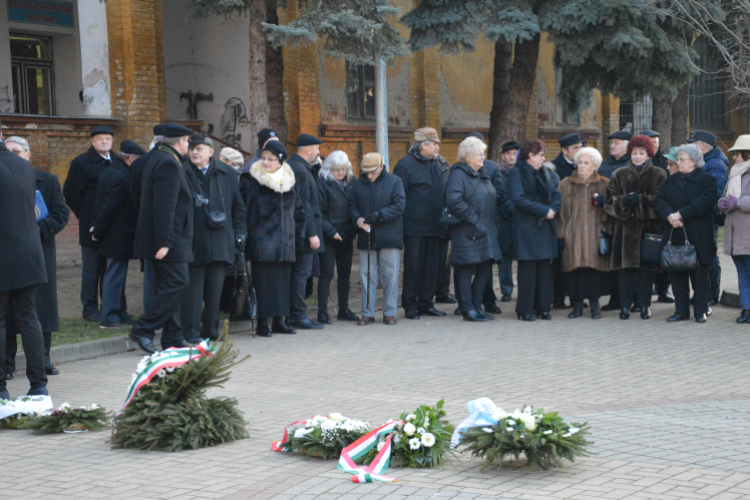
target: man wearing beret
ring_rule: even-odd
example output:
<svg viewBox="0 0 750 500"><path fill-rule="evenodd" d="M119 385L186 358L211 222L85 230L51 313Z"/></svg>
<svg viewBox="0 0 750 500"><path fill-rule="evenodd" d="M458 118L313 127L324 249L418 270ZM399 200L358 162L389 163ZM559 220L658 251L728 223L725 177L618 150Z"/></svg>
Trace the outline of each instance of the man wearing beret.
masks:
<svg viewBox="0 0 750 500"><path fill-rule="evenodd" d="M323 325L313 322L308 318L305 297L307 282L313 272L313 254L324 252L322 221L316 177L312 165L320 157L320 145L323 141L316 137L309 134L301 134L296 141L297 152L287 160L294 173L296 182L299 186L300 197L305 211L306 225L304 238L297 241L296 248L296 261L293 265L291 279L290 304L291 317L289 323L291 327L299 329L322 329Z"/></svg>
<svg viewBox="0 0 750 500"><path fill-rule="evenodd" d="M583 145L583 140L580 134L576 133L572 133L564 136L558 141L561 148L561 151L557 157L549 163L554 164L554 169L561 181L572 174L576 167L574 160L576 153L580 150Z"/></svg>
<svg viewBox="0 0 750 500"><path fill-rule="evenodd" d="M161 144L156 148L142 171L141 197L134 246L134 257L153 261L156 291L151 304L133 327L129 336L145 352L150 354L156 351L153 342L156 330L162 329L161 344L163 348L191 346L184 339L179 316L180 303L189 284L189 274L188 263L193 261L193 237L194 233L193 216L194 198L185 172L182 166L183 156L188 152L188 141L193 132L185 126L175 123L164 124L164 136Z"/></svg>
<svg viewBox="0 0 750 500"><path fill-rule="evenodd" d="M514 285L512 273L512 263L513 259L512 248L512 226L513 214L515 207L508 196L499 215L501 219L499 232L500 246L503 260L499 267L499 277L501 293L501 302L507 302L511 301ZM501 156L502 160L499 165L504 187L508 185L507 175L509 171L516 163L518 151L521 144L513 139L502 144L501 149Z"/></svg>
<svg viewBox="0 0 750 500"><path fill-rule="evenodd" d="M440 223L440 219L444 206L444 193L443 176L438 162L434 157L434 151L440 142L437 132L434 128L425 127L415 131L415 142L405 157L400 160L394 168L393 173L401 178L406 198L406 205L403 216L404 242L404 270L402 296L402 305L408 319L419 319L420 315L445 316L445 313L434 308L433 299L436 291L439 262L439 240L444 230Z"/></svg>
<svg viewBox="0 0 750 500"><path fill-rule="evenodd" d="M629 158L627 154L627 149L628 143L632 137L632 133L622 130L614 133L608 137L610 142L609 146L610 152L610 156L603 161L598 170L599 174L611 180L614 171L629 164Z"/></svg>
<svg viewBox="0 0 750 500"><path fill-rule="evenodd" d="M93 242L98 242L99 254L106 259L106 267L103 278L102 289L102 308L100 322L101 328L118 328L127 326L130 316L127 312L125 293L125 286L129 260L133 258L133 247L138 215L133 202L131 190L131 166L134 160L147 152L130 140L121 141L118 157L114 158L112 163L101 175L97 191L96 204L96 217L91 228Z"/></svg>
<svg viewBox="0 0 750 500"><path fill-rule="evenodd" d="M82 272L81 299L83 307L82 317L88 321L100 322L99 296L101 283L106 265L106 258L99 255L97 244L92 238L91 228L96 214L96 199L99 180L102 173L113 161L110 150L113 142L113 130L108 126L103 125L92 128L90 135L91 145L87 152L76 157L71 163L63 188L63 194L66 202L79 221L79 242L82 253Z"/></svg>

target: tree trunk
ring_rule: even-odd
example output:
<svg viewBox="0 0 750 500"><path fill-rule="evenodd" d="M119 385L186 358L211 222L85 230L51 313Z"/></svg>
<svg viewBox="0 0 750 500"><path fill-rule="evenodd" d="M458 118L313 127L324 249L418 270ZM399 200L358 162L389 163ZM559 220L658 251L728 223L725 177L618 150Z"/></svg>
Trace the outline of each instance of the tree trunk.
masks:
<svg viewBox="0 0 750 500"><path fill-rule="evenodd" d="M688 118L689 120L689 92L690 82L680 89L678 94L673 104L672 111L672 121L671 142L672 146L678 146L684 144L689 135Z"/></svg>
<svg viewBox="0 0 750 500"><path fill-rule="evenodd" d="M287 124L284 113L283 72L284 71L282 50L281 47L273 47L270 43L266 42L266 79L268 102L270 110L269 119L269 127L274 130L281 141L285 143L288 130ZM267 9L266 22L270 24L274 24L278 25L279 20L275 2L267 1Z"/></svg>
<svg viewBox="0 0 750 500"><path fill-rule="evenodd" d="M266 79L266 44L261 23L266 19L267 11L266 4L267 0L251 0L248 10L250 20L249 35L249 84L250 88L249 107L250 117L249 122L249 134L253 143L259 131L269 126L269 108Z"/></svg>
<svg viewBox="0 0 750 500"><path fill-rule="evenodd" d="M492 107L490 115L489 147L488 158L496 163L500 163L501 159L501 147L504 142L500 134L500 128L502 111L505 106L505 99L507 95L510 79L512 59L513 45L506 42L495 42L495 51L493 77L493 96Z"/></svg>
<svg viewBox="0 0 750 500"><path fill-rule="evenodd" d="M672 143L671 139L672 127L673 99L667 97L663 99L653 99L652 129L660 133L660 150L665 153L668 153Z"/></svg>
<svg viewBox="0 0 750 500"><path fill-rule="evenodd" d="M540 45L540 38L538 34L530 41L515 45L514 63L511 70L509 83L503 108L498 119L499 127L498 135L501 143L510 140L516 140L520 142L526 138L526 121L531 97L532 97Z"/></svg>

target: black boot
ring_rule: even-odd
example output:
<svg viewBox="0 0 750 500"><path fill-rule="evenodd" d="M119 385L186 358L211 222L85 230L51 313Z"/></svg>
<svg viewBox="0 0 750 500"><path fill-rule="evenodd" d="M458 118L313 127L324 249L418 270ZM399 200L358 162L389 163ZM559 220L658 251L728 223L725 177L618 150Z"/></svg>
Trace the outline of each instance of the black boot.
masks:
<svg viewBox="0 0 750 500"><path fill-rule="evenodd" d="M744 310L743 308L741 316L737 319L737 323L750 323L750 310Z"/></svg>
<svg viewBox="0 0 750 500"><path fill-rule="evenodd" d="M624 320L628 320L630 316L630 313L629 308L625 307L623 307L622 309L621 307L620 318L620 319Z"/></svg>
<svg viewBox="0 0 750 500"><path fill-rule="evenodd" d="M317 317L317 323L322 324L332 324L332 321L327 311L319 311Z"/></svg>
<svg viewBox="0 0 750 500"><path fill-rule="evenodd" d="M273 318L272 329L272 333L289 334L295 334L296 330L283 321L283 318L279 317Z"/></svg>
<svg viewBox="0 0 750 500"><path fill-rule="evenodd" d="M260 337L271 337L272 335L271 331L270 331L267 318L260 318L257 320L256 335Z"/></svg>
<svg viewBox="0 0 750 500"><path fill-rule="evenodd" d="M484 316L479 314L477 310L472 310L465 313L464 312L463 317L464 321L477 322L486 322L487 320Z"/></svg>
<svg viewBox="0 0 750 500"><path fill-rule="evenodd" d="M583 301L581 300L575 300L573 303L573 309L570 314L569 312L568 318L573 319L580 317L582 314L583 305Z"/></svg>
<svg viewBox="0 0 750 500"><path fill-rule="evenodd" d="M598 300L591 300L590 303L591 315L592 319L601 319L601 309L600 304Z"/></svg>

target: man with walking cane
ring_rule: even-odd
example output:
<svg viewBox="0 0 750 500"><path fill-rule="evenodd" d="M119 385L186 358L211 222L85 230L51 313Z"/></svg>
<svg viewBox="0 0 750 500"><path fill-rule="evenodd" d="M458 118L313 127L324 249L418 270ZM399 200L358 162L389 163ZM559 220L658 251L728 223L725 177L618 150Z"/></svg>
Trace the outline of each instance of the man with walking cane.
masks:
<svg viewBox="0 0 750 500"><path fill-rule="evenodd" d="M383 295L383 322L387 325L395 325L398 296L398 277L400 262L400 251L403 247L403 233L402 216L406 203L403 185L399 177L389 173L385 167L383 157L378 153L369 153L364 156L361 165L362 174L354 185L350 195L349 208L351 220L356 221L359 235L357 245L359 252L360 272L365 291L362 300L362 317L357 324L362 327L374 323L374 313L378 280L382 281ZM362 267L366 262L366 270Z"/></svg>

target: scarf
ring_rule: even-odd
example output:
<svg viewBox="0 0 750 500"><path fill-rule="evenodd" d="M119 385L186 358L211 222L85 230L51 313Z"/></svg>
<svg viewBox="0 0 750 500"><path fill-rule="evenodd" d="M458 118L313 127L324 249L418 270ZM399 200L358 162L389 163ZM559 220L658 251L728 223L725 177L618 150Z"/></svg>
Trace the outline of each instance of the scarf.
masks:
<svg viewBox="0 0 750 500"><path fill-rule="evenodd" d="M273 173L269 173L264 171L266 174L270 176L273 182L279 185L281 185L281 184L283 180L283 167L278 169L274 172Z"/></svg>
<svg viewBox="0 0 750 500"><path fill-rule="evenodd" d="M741 198L741 178L750 168L750 160L744 162L735 164L731 169L729 173L729 179L727 185L727 189L726 193L728 197L730 195L736 198Z"/></svg>

